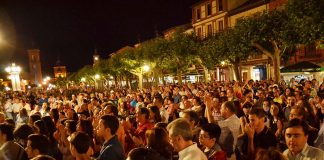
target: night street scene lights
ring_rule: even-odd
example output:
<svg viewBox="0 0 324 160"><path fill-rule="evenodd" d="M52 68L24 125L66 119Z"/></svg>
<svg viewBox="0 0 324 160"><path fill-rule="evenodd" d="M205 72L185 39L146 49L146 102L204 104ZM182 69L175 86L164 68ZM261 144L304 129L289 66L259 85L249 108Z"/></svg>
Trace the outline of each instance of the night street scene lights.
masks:
<svg viewBox="0 0 324 160"><path fill-rule="evenodd" d="M11 66L6 67L5 70L10 75L9 77L11 81L12 86L12 90L15 91L21 91L20 81L20 77L19 75L21 71L21 68L14 63L12 63Z"/></svg>
<svg viewBox="0 0 324 160"><path fill-rule="evenodd" d="M140 71L139 80L139 89L142 90L143 88L143 74L149 71L150 69L151 68L147 65L143 65L145 66L140 67L141 73Z"/></svg>

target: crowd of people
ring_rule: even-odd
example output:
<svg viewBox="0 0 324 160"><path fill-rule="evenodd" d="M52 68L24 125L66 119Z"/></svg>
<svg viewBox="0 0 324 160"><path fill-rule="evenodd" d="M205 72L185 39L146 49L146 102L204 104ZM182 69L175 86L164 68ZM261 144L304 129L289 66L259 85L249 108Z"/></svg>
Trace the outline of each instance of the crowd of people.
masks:
<svg viewBox="0 0 324 160"><path fill-rule="evenodd" d="M289 82L276 83L271 80L239 82L235 81L186 84L173 84L160 86L134 91L124 88L112 88L111 90L99 91L81 88L53 90L32 90L25 92L1 92L0 97L0 160L22 160L26 159L41 160L86 160L90 159L107 160L228 160L324 160L324 83L315 79L296 81L292 78Z"/></svg>

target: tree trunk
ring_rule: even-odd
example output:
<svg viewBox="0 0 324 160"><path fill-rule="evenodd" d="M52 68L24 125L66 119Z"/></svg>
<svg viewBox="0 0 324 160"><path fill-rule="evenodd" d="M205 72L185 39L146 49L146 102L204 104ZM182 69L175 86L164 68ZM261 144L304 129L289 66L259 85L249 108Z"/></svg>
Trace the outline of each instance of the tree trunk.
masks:
<svg viewBox="0 0 324 160"><path fill-rule="evenodd" d="M209 70L207 69L208 68L202 65L202 67L204 71L204 77L205 83L208 83L209 81L208 77L209 75Z"/></svg>
<svg viewBox="0 0 324 160"><path fill-rule="evenodd" d="M241 81L241 76L239 68L239 64L238 63L234 63L233 65L233 69L235 77L236 82L237 81Z"/></svg>
<svg viewBox="0 0 324 160"><path fill-rule="evenodd" d="M178 84L182 84L182 71L178 71Z"/></svg>
<svg viewBox="0 0 324 160"><path fill-rule="evenodd" d="M159 72L157 71L155 72L153 72L154 82L153 86L157 87L159 84Z"/></svg>
<svg viewBox="0 0 324 160"><path fill-rule="evenodd" d="M139 81L138 82L139 89L142 90L143 88L143 74L138 74Z"/></svg>
<svg viewBox="0 0 324 160"><path fill-rule="evenodd" d="M275 51L274 54L273 58L272 56L274 71L274 81L275 83L279 83L280 79L280 59L281 59L280 55L280 51Z"/></svg>

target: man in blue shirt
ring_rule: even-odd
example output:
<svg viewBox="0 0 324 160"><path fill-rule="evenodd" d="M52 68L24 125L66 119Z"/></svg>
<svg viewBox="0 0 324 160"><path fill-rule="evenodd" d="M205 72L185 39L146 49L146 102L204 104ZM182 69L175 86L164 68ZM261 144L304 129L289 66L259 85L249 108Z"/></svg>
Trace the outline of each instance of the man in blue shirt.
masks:
<svg viewBox="0 0 324 160"><path fill-rule="evenodd" d="M117 130L119 127L119 123L118 119L114 116L110 115L106 115L102 116L99 122L97 134L99 135L97 136L104 138L105 141L101 149L100 154L97 158L97 160L108 160L106 159L113 160L125 160L124 152L123 148L121 144L118 140L118 137L115 135Z"/></svg>

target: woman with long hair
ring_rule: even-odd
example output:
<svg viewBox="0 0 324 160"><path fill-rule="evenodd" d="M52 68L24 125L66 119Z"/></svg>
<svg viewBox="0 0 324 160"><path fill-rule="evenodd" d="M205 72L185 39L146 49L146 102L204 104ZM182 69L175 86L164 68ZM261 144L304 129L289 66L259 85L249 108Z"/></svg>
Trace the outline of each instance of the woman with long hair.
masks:
<svg viewBox="0 0 324 160"><path fill-rule="evenodd" d="M171 144L169 142L168 134L166 130L163 128L157 127L155 127L150 130L147 130L145 135L146 137L147 144L146 146L151 149L159 153L160 155L161 156L168 160L171 160L173 156L173 148Z"/></svg>

